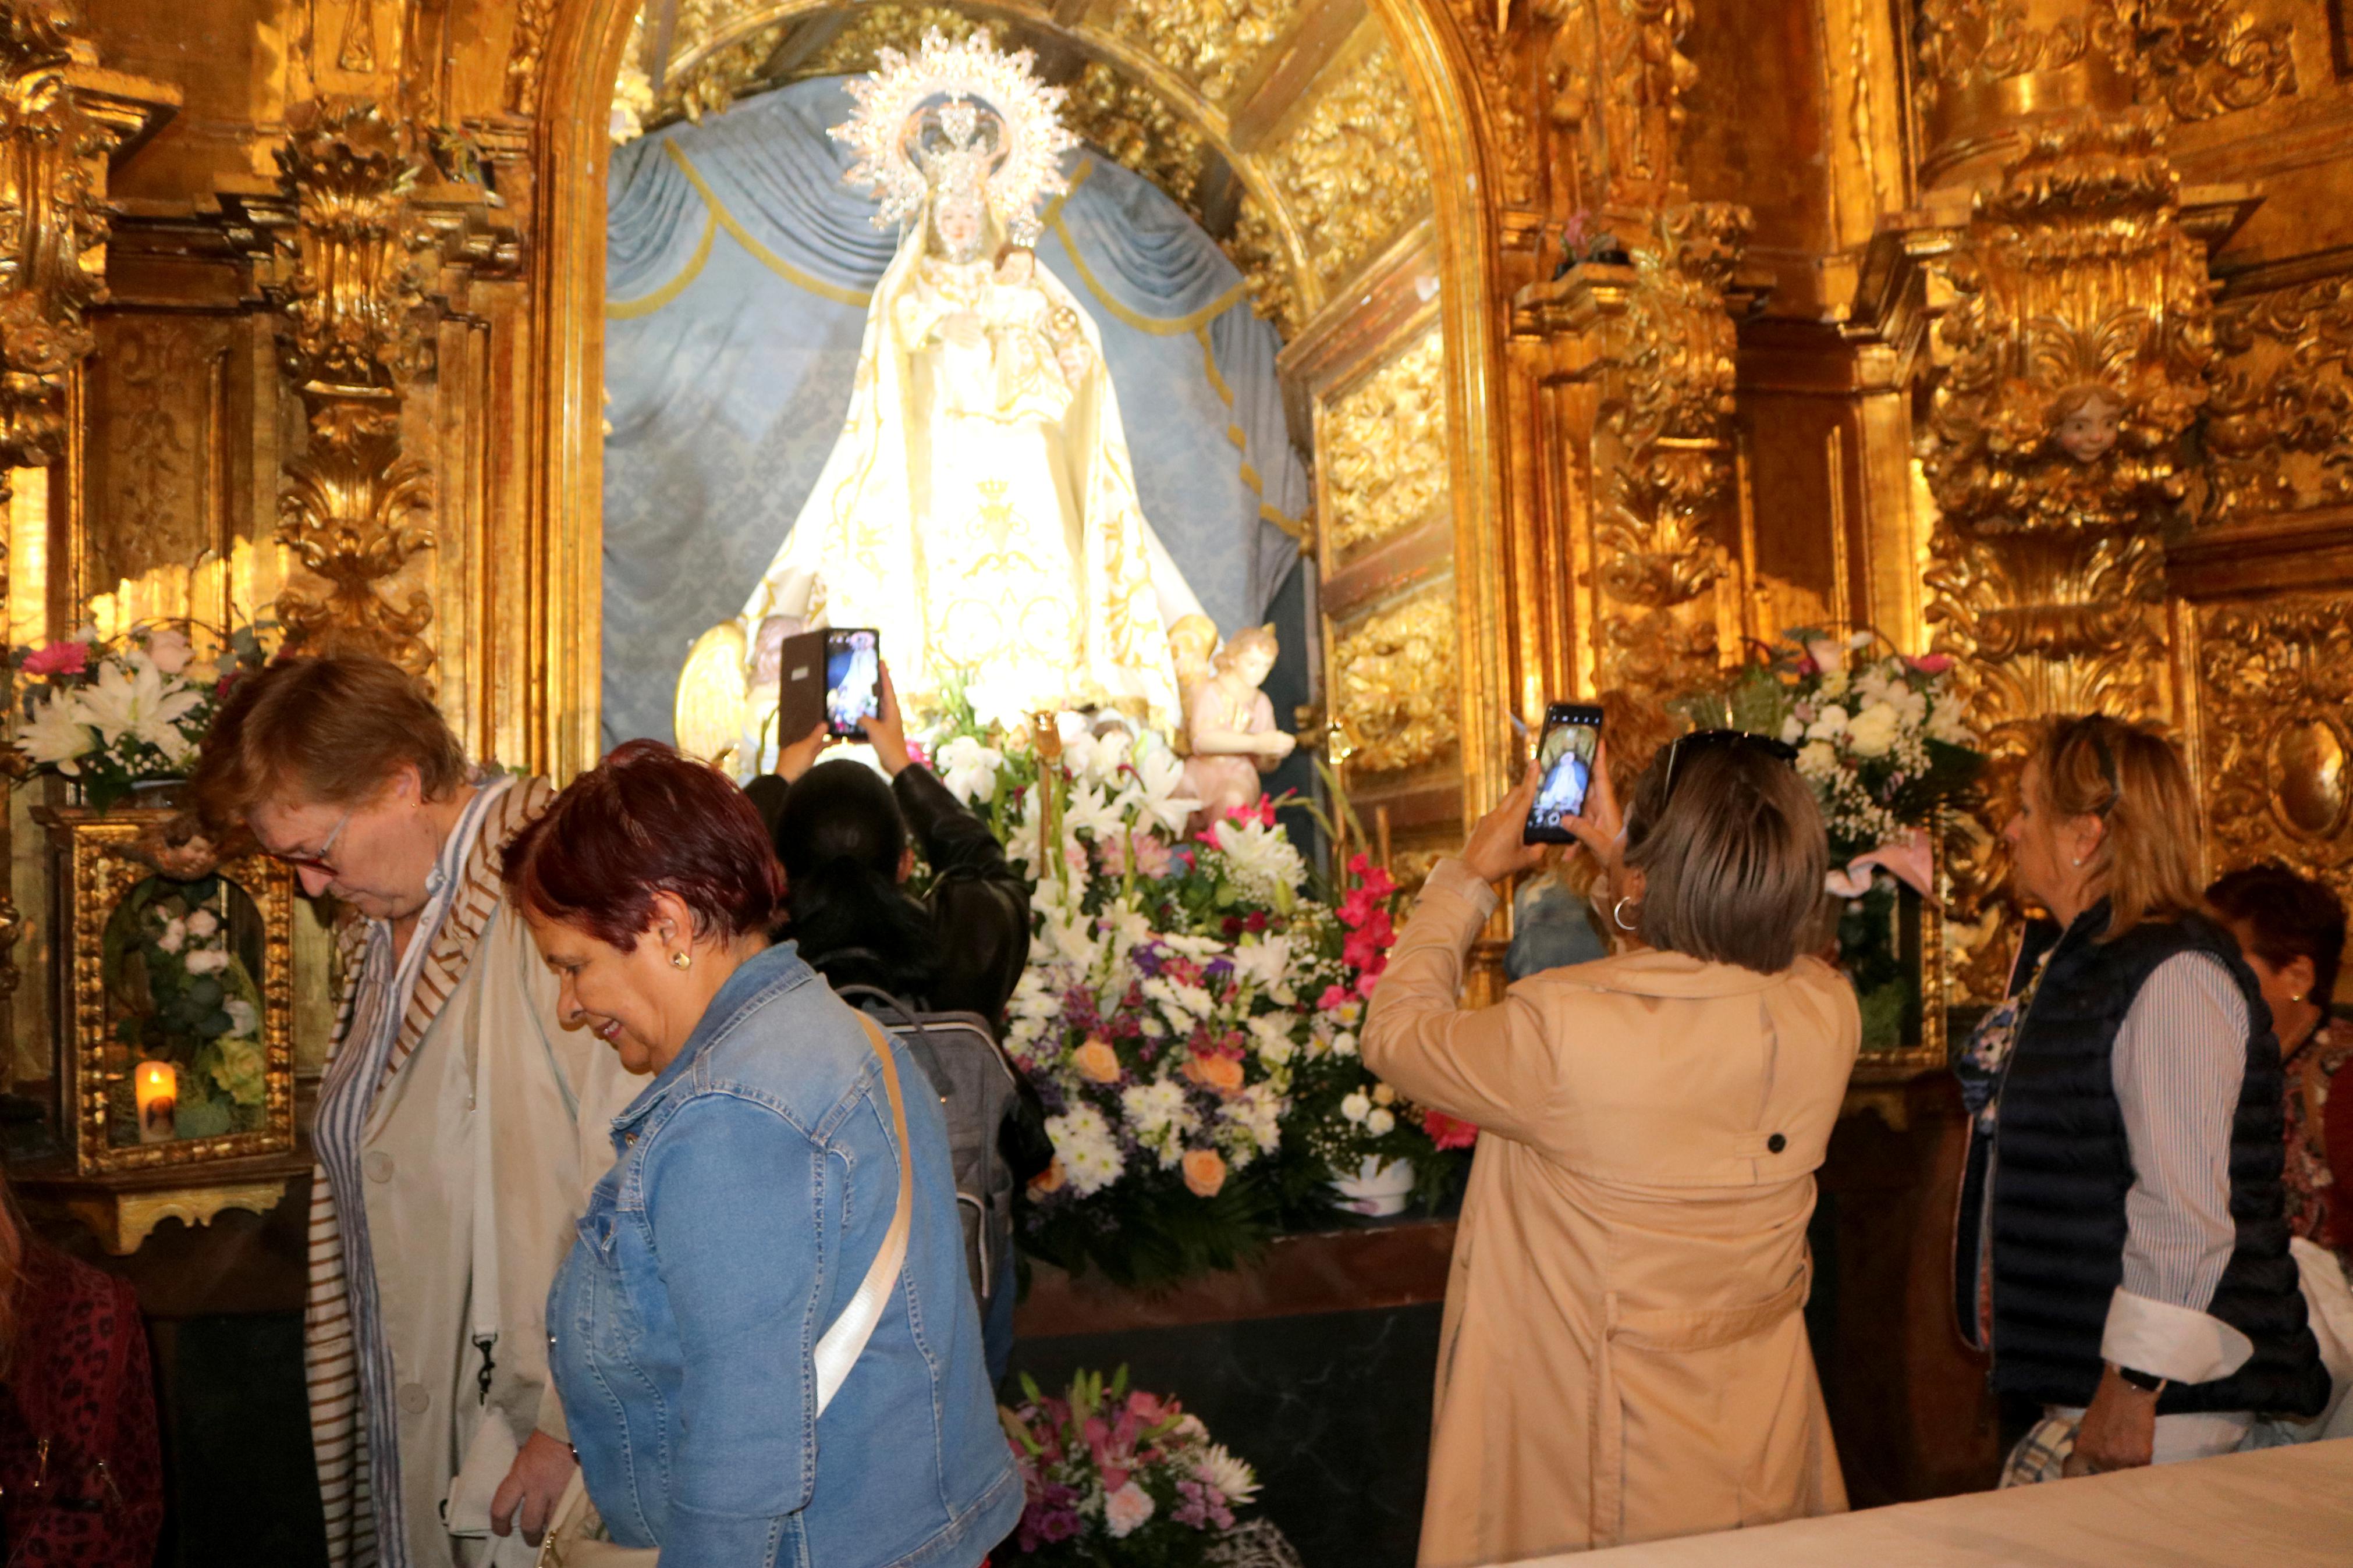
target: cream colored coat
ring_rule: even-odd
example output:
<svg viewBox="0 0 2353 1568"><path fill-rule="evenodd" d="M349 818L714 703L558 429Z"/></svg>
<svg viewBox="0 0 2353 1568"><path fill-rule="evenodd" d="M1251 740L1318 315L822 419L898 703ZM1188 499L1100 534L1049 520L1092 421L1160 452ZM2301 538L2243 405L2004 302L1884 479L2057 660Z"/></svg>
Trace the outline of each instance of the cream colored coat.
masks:
<svg viewBox="0 0 2353 1568"><path fill-rule="evenodd" d="M1457 859L1434 868L1381 980L1361 1040L1366 1063L1405 1095L1482 1127L1455 1245L1441 1332L1429 1482L1419 1552L1421 1568L1454 1568L1843 1511L1846 1495L1800 1314L1811 1280L1805 1235L1815 1183L1860 1040L1852 990L1833 969L1810 957L1778 976L1648 950L1547 972L1514 984L1502 1005L1469 1012L1458 1007L1464 953L1495 906L1495 895Z"/></svg>

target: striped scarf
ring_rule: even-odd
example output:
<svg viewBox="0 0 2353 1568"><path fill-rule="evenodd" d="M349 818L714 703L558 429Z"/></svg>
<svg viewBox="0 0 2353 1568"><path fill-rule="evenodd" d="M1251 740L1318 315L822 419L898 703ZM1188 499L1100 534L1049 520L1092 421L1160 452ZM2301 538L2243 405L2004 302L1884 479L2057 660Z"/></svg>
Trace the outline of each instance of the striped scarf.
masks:
<svg viewBox="0 0 2353 1568"><path fill-rule="evenodd" d="M496 854L553 796L544 782L492 778L470 800L436 862L436 889L419 920L404 959L396 964L388 922L350 921L342 937L343 973L347 979L315 1121L305 1327L305 1370L332 1568L408 1568L390 1351L379 1317L377 1278L367 1232L360 1161L370 1115L460 984L501 896Z"/></svg>

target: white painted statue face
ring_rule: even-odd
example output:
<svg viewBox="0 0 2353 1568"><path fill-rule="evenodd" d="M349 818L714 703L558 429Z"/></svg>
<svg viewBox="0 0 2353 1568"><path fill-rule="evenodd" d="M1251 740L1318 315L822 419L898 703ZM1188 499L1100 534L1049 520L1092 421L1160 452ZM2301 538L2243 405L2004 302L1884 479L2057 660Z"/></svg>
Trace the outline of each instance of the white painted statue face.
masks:
<svg viewBox="0 0 2353 1568"><path fill-rule="evenodd" d="M981 202L971 195L949 195L941 196L934 206L933 226L941 253L952 262L969 262L978 255L985 226Z"/></svg>

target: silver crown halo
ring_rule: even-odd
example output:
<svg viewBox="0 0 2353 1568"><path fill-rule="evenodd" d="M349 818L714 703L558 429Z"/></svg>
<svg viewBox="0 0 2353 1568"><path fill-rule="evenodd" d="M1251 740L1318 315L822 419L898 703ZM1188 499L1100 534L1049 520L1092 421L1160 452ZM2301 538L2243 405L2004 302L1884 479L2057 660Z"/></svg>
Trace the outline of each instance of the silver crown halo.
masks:
<svg viewBox="0 0 2353 1568"><path fill-rule="evenodd" d="M885 230L908 223L920 213L932 181L919 160L923 131L935 122L967 169L985 154L973 143L979 119L974 103L986 106L997 123L996 145L986 150L985 197L991 211L1014 244L1033 246L1041 231L1038 209L1041 200L1070 189L1060 168L1062 154L1080 143L1059 118L1066 92L1038 79L1031 51L1003 52L981 34L953 43L935 29L927 31L913 56L885 46L873 73L846 84L857 107L849 120L828 132L856 154L844 183L874 195L880 205L872 222Z"/></svg>

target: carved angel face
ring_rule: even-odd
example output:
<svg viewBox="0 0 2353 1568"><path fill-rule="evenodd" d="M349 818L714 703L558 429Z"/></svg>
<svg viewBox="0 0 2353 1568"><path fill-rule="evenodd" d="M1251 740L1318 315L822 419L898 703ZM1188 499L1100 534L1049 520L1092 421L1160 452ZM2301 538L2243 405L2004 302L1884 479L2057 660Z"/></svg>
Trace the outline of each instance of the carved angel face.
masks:
<svg viewBox="0 0 2353 1568"><path fill-rule="evenodd" d="M2105 390L2095 388L2065 404L2054 436L2063 450L2077 464L2094 463L2112 449L2118 438L2123 403Z"/></svg>

